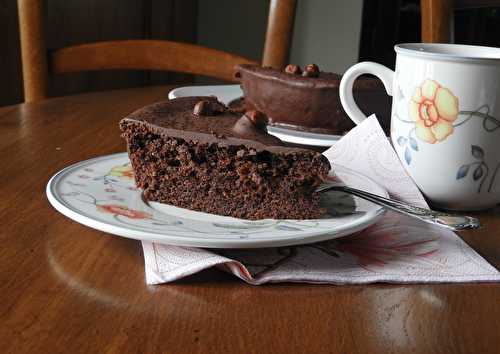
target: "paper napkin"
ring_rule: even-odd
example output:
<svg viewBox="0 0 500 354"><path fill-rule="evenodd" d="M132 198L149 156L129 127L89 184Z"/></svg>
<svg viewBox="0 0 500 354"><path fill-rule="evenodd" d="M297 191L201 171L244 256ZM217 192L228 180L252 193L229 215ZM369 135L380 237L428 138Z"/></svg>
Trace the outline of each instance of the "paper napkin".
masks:
<svg viewBox="0 0 500 354"><path fill-rule="evenodd" d="M142 242L144 252L146 283L157 284L173 281L215 266L231 273L248 283L257 285L272 282L296 282L342 284L363 284L377 282L406 283L469 282L500 281L500 273L466 244L453 232L389 211L377 224L359 233L329 241L313 244L287 247L245 250L214 250L172 246L148 242ZM422 195L405 171L374 115L352 130L324 154L333 165L341 165L369 176L389 191L391 197L420 206L427 206Z"/></svg>

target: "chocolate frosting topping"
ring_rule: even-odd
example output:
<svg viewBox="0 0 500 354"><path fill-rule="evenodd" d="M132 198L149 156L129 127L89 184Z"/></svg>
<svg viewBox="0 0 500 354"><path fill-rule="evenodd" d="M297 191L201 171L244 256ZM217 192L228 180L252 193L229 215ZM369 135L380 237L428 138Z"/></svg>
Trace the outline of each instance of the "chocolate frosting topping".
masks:
<svg viewBox="0 0 500 354"><path fill-rule="evenodd" d="M146 124L159 135L179 138L190 141L197 141L222 145L244 145L259 150L266 150L278 153L285 153L297 151L304 151L305 149L285 147L279 139L267 133L267 129L257 127L249 117L238 114L223 106L223 110L210 115L195 115L193 111L196 104L201 101L206 101L214 105L220 105L216 98L207 96L208 97L183 97L150 105L132 113L121 121L122 128L128 124Z"/></svg>
<svg viewBox="0 0 500 354"><path fill-rule="evenodd" d="M317 65L311 64L306 66L301 75L301 69L295 65L288 65L287 71L247 64L235 66L236 75L241 84L244 95L244 109L261 111L269 117L269 124L289 128L314 132L340 135L351 129L354 125L343 109L339 98L339 88L341 76L337 74L320 71ZM383 122L390 120L390 101L379 81L374 79L358 79L354 85L354 95L362 110L366 112L375 112L381 117L386 118Z"/></svg>
<svg viewBox="0 0 500 354"><path fill-rule="evenodd" d="M340 84L341 75L335 73L325 72L320 72L317 77L310 77L298 75L291 75L285 72L273 68L263 67L252 64L242 64L236 66L235 69L239 76L240 79L243 75L248 74L265 79L269 79L274 81L288 84L304 88L315 88L319 89L324 88L338 88Z"/></svg>
<svg viewBox="0 0 500 354"><path fill-rule="evenodd" d="M250 136L260 135L260 141L268 145L282 145L282 141L273 136L268 134L266 126L257 121L251 119L248 115L247 113L237 120L233 127L233 132L238 136L242 138L247 138Z"/></svg>

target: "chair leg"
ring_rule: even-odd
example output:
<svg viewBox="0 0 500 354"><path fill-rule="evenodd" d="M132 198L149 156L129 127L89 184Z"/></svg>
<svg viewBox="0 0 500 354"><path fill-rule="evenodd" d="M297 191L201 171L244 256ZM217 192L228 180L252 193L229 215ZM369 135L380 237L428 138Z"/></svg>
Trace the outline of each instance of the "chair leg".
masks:
<svg viewBox="0 0 500 354"><path fill-rule="evenodd" d="M283 68L287 64L292 37L293 27L295 16L296 0L271 0L269 14L262 64L264 66L270 66L279 69Z"/></svg>
<svg viewBox="0 0 500 354"><path fill-rule="evenodd" d="M449 43L451 39L451 20L453 12L453 0L421 0L421 15L422 41L428 43Z"/></svg>
<svg viewBox="0 0 500 354"><path fill-rule="evenodd" d="M44 19L44 0L18 0L19 24L20 29L21 49L24 89L24 96L25 102L31 102L41 100L47 98L48 76L47 54L45 42Z"/></svg>

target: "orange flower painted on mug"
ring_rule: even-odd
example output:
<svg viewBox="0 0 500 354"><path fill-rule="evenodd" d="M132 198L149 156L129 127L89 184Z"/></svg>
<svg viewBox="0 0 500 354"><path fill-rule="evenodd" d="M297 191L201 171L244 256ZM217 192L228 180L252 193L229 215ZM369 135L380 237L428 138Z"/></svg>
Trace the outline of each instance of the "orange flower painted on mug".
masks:
<svg viewBox="0 0 500 354"><path fill-rule="evenodd" d="M97 209L101 212L124 216L133 219L149 219L153 216L149 213L128 208L129 207L113 204L108 204L106 205L96 205Z"/></svg>
<svg viewBox="0 0 500 354"><path fill-rule="evenodd" d="M415 121L416 129L416 136L421 140L431 144L445 140L450 135L453 133L453 123L457 118L459 112L458 107L458 98L447 88L443 87L434 80L426 79L420 87L417 87L410 101L409 112L410 117Z"/></svg>

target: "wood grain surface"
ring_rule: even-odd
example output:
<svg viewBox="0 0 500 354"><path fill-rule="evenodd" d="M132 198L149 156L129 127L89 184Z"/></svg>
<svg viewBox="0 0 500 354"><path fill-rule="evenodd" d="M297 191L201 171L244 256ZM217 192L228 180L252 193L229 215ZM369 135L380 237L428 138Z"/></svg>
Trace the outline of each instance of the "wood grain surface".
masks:
<svg viewBox="0 0 500 354"><path fill-rule="evenodd" d="M496 284L391 285L345 286L290 284L251 286L218 270L209 270L175 283L157 286L145 286L143 260L140 242L114 236L88 228L70 220L54 210L45 198L45 186L51 175L71 163L106 154L123 151L125 146L119 135L117 123L126 114L139 107L167 97L168 86L96 93L50 99L42 102L0 108L0 224L0 339L1 353L371 353L499 353L500 286ZM486 226L481 231L461 233L462 238L496 267L500 267L500 208L477 214Z"/></svg>

